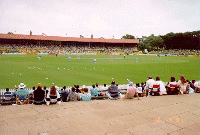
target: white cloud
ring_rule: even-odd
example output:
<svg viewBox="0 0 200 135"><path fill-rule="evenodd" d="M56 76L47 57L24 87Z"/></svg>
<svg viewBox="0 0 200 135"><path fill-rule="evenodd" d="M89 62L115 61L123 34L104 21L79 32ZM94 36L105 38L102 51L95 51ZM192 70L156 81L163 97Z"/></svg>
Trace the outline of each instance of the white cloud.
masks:
<svg viewBox="0 0 200 135"><path fill-rule="evenodd" d="M18 34L28 34L30 29L35 34L40 34L44 32L48 35L65 36L79 37L79 35L83 35L85 37L89 36L94 33L94 37L98 37L113 38L111 37L120 38L126 34L131 34L140 37L144 35L148 36L152 34L158 35L159 34L163 35L169 32L181 32L199 30L200 11L199 7L200 1L195 0L188 2L183 0L171 1L165 0L161 1L149 0L101 0L69 0L65 1L57 0L59 1L48 0L44 1L38 0L32 1L20 0L22 1L13 0L12 3L5 0L0 2L0 33L4 33L17 31Z"/></svg>

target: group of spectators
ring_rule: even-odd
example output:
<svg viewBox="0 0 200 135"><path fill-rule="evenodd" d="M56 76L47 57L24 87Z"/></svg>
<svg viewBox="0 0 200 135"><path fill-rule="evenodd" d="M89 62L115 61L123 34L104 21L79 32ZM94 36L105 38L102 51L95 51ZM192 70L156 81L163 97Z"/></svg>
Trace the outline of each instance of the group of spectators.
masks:
<svg viewBox="0 0 200 135"><path fill-rule="evenodd" d="M11 44L7 44L1 45L0 43L0 50L6 51L4 52L7 53L12 52L25 53L29 53L33 52L42 53L58 53L62 54L69 53L111 53L109 52L123 53L128 51L130 53L135 51L135 48L129 47L110 46L106 46L92 45L93 46L85 45L72 45L74 44L62 45L49 44L47 45L43 44L39 45L25 45Z"/></svg>
<svg viewBox="0 0 200 135"><path fill-rule="evenodd" d="M117 84L115 84L115 80L111 82L111 86L107 87L105 83L104 86L100 88L98 84L94 85L92 85L92 90L91 88L89 93L88 88L83 86L80 90L78 85L74 85L71 89L70 91L67 91L65 85L60 91L57 86L52 86L48 91L45 85L43 89L41 83L37 83L37 88L33 87L33 91L29 91L25 89L26 84L25 86L22 82L17 88L16 86L16 91L12 93L10 91L9 93L9 88L6 88L6 92L4 94L4 101L6 100L24 100L28 99L30 100L35 104L44 104L48 105L53 104L61 104L61 101L65 102L80 101L90 101L92 97L93 98L100 97L106 97L110 99L116 99L123 98L125 102L127 98L128 99L132 99L136 96L138 100L140 100L139 95L141 95L141 93L146 94L147 97L155 95L172 95L185 94L200 93L200 85L194 80L190 81L185 79L185 78L182 74L179 81L175 81L175 77L171 76L170 83L169 81L166 87L157 75L156 80L153 79L150 75L145 83L138 84L140 83L136 83L136 85L129 81L128 87L124 95L121 94ZM20 97L23 97L23 99L20 99Z"/></svg>

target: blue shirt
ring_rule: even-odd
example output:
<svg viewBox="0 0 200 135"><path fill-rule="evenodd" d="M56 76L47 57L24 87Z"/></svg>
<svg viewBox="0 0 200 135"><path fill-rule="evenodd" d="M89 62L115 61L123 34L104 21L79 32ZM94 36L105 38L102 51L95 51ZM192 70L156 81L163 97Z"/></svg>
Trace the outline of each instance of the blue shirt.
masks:
<svg viewBox="0 0 200 135"><path fill-rule="evenodd" d="M92 97L97 97L98 95L98 89L96 88L92 88L90 91Z"/></svg>
<svg viewBox="0 0 200 135"><path fill-rule="evenodd" d="M91 99L91 94L90 93L86 93L81 95L81 100L84 101L90 101Z"/></svg>
<svg viewBox="0 0 200 135"><path fill-rule="evenodd" d="M28 90L24 89L18 89L20 90L16 91L16 94L20 100L23 100L28 98L29 92Z"/></svg>

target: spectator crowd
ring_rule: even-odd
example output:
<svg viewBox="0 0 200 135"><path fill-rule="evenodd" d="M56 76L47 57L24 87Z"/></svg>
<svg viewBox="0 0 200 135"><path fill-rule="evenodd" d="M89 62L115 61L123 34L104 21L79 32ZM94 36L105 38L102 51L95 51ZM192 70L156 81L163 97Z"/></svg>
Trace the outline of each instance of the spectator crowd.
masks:
<svg viewBox="0 0 200 135"><path fill-rule="evenodd" d="M7 87L6 91L3 96L4 96L2 103L11 101L14 105L21 104L32 103L36 105L43 104L49 105L52 104L56 104L60 105L63 102L86 101L90 101L93 99L107 99L116 100L121 98L125 101L128 99L134 99L135 96L140 101L140 97L144 96L148 97L152 96L171 95L178 95L187 94L200 93L200 84L194 80L190 81L185 79L185 78L182 74L179 81L176 81L175 77L171 76L170 80L166 86L164 84L158 76L157 76L155 80L150 75L145 83L138 84L140 83L133 84L133 82L129 81L127 89L122 90L118 88L118 84L115 84L115 81L112 81L110 86L108 88L105 83L102 88L98 86L98 84L94 85L94 83L89 91L84 85L80 90L79 85L75 85L68 91L65 86L60 89L56 86L52 86L49 90L45 85L42 89L42 84L40 83L37 84L37 88L33 87L31 91L28 91L25 87L27 86L23 83L19 83L21 84L15 88L15 92L11 93Z"/></svg>

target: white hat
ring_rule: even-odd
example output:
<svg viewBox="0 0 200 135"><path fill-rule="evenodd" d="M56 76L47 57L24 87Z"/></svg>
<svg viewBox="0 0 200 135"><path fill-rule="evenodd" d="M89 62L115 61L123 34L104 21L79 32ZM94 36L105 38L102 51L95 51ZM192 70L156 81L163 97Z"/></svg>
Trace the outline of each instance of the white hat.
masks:
<svg viewBox="0 0 200 135"><path fill-rule="evenodd" d="M133 86L133 82L129 82L129 85L132 86Z"/></svg>
<svg viewBox="0 0 200 135"><path fill-rule="evenodd" d="M17 87L22 88L26 87L27 86L23 84L25 83L19 83L21 84Z"/></svg>

